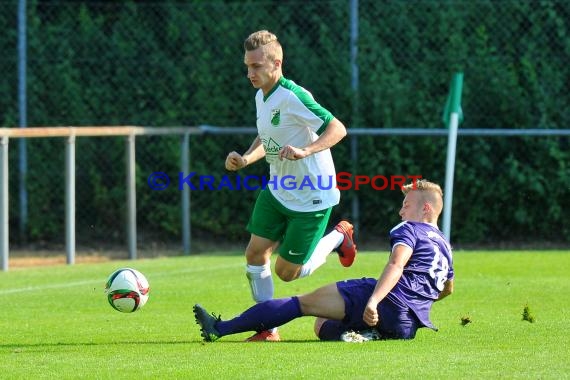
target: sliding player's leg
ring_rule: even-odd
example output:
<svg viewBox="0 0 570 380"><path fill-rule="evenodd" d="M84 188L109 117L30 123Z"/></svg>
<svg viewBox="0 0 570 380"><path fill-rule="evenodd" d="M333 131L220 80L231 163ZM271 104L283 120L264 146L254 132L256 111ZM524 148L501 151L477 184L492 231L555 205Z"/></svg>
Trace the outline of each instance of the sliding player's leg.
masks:
<svg viewBox="0 0 570 380"><path fill-rule="evenodd" d="M274 299L259 303L246 310L233 319L227 320L221 320L221 318L209 313L201 305L195 305L193 309L196 321L200 325L204 341L214 341L223 336L249 331L263 332L282 325L301 316L311 315L334 319L341 319L344 314L345 306L344 301L337 289L336 284L330 284L305 295L278 299Z"/></svg>

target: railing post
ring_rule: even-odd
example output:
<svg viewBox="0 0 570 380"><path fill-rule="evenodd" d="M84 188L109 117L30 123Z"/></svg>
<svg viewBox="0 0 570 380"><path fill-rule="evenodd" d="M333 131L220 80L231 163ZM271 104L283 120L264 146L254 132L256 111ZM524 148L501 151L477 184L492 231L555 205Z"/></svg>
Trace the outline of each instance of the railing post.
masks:
<svg viewBox="0 0 570 380"><path fill-rule="evenodd" d="M67 139L66 143L65 156L65 226L66 230L65 234L66 240L66 248L67 264L75 264L75 254L76 242L75 227L76 223L75 216L75 158L75 135L73 132Z"/></svg>
<svg viewBox="0 0 570 380"><path fill-rule="evenodd" d="M0 198L0 247L1 255L0 253L2 270L7 271L9 267L9 214L8 210L9 208L8 195L9 187L8 180L9 182L8 169L8 158L9 138L3 135L0 139Z"/></svg>
<svg viewBox="0 0 570 380"><path fill-rule="evenodd" d="M135 155L135 133L130 133L127 137L126 157L127 175L127 179L126 183L127 189L127 235L128 243L129 259L134 260L137 258L137 246L136 213L136 198Z"/></svg>
<svg viewBox="0 0 570 380"><path fill-rule="evenodd" d="M184 255L190 255L191 251L191 230L190 207L190 190L189 186L183 186L181 193L182 224L183 252ZM189 153L190 134L188 132L183 135L181 150L181 170L184 175L188 175L190 170Z"/></svg>

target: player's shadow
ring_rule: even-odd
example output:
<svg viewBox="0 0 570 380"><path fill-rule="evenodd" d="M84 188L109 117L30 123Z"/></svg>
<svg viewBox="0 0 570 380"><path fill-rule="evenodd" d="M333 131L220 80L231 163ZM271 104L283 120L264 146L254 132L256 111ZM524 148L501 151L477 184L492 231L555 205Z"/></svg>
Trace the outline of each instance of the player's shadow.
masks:
<svg viewBox="0 0 570 380"><path fill-rule="evenodd" d="M11 350L16 353L22 351L29 351L35 348L58 347L77 347L100 346L138 345L169 345L196 344L196 343L204 345L213 344L258 344L261 342L246 342L242 340L238 341L234 340L226 340L215 342L205 342L201 340L179 340L175 341L126 341L104 342L66 342L46 343L12 344L0 344L0 350ZM331 343L318 340L286 340L288 341L272 342L264 342L274 345L286 344L313 343Z"/></svg>
<svg viewBox="0 0 570 380"><path fill-rule="evenodd" d="M0 344L0 349L11 349L15 351L19 349L24 349L46 347L76 347L99 346L131 345L149 345L180 344L187 344L200 342L195 340L183 340L181 341L125 341L103 342L67 342L45 343L14 344L16 343L8 344Z"/></svg>

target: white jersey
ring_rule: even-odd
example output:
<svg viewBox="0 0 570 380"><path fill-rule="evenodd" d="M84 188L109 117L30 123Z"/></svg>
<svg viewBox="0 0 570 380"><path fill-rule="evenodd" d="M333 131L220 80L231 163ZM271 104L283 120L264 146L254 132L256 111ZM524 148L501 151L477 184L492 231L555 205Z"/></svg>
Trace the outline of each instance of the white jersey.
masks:
<svg viewBox="0 0 570 380"><path fill-rule="evenodd" d="M314 142L334 117L330 112L317 103L309 92L292 81L281 77L276 85L266 97L260 89L256 94L257 124L258 133L266 153L266 160L270 166L269 180L267 186L276 199L285 207L294 211L308 212L322 210L338 204L340 199L340 193L336 186L336 174L330 148L314 154L302 159L294 161L285 159L279 160L278 154L280 149L286 145L302 148Z"/></svg>

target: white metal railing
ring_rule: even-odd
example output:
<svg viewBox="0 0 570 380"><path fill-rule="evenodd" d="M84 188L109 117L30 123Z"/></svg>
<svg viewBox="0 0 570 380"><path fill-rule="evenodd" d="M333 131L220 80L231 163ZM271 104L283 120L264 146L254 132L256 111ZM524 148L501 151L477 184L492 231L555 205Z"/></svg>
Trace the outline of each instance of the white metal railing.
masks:
<svg viewBox="0 0 570 380"><path fill-rule="evenodd" d="M127 176L126 182L127 202L127 239L129 259L137 259L136 203L135 172L135 136L140 135L183 135L182 147L181 171L189 172L189 135L194 134L203 134L205 129L198 127L146 127L128 126L104 127L45 127L23 128L0 128L0 251L1 269L7 272L9 265L9 204L8 200L9 186L8 151L10 138L45 138L62 137L67 139L65 154L65 235L66 259L68 264L74 264L75 259L75 142L77 137L115 136L127 136L126 162ZM184 254L190 254L190 206L189 189L184 188L181 193L182 199L182 233Z"/></svg>
<svg viewBox="0 0 570 380"><path fill-rule="evenodd" d="M181 146L181 172L189 173L189 148L191 135L216 134L248 134L255 135L258 131L253 127L219 127L203 125L191 127L145 127L131 126L69 127L0 128L0 251L1 269L7 272L9 255L9 209L8 194L9 185L8 148L10 138L35 138L58 137L67 138L65 153L65 210L66 248L67 264L75 263L75 142L77 137L114 136L127 136L127 155L126 159L127 171L126 189L128 206L126 222L129 258L136 259L137 253L135 166L135 155L136 135L183 135ZM350 139L357 139L361 136L449 136L449 129L413 128L355 128L349 130ZM458 129L457 136L570 136L570 129ZM182 211L182 241L184 254L190 254L191 246L190 201L190 189L185 186L181 193ZM352 218L357 228L360 218L358 207L354 207ZM358 203L357 194L352 201Z"/></svg>

